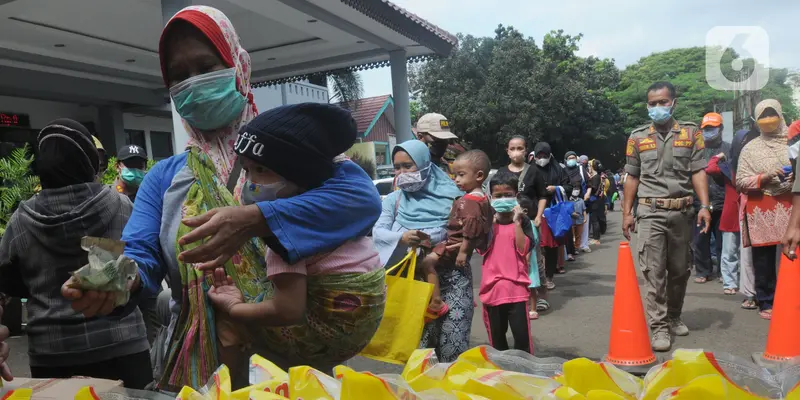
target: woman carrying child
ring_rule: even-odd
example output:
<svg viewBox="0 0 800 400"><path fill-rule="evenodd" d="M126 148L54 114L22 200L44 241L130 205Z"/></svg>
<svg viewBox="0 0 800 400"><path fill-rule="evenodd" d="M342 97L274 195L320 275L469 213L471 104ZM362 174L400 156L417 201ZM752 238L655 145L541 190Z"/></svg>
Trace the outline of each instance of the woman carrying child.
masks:
<svg viewBox="0 0 800 400"><path fill-rule="evenodd" d="M508 350L509 346L506 339L506 332L510 326L514 340L514 348L533 354L533 343L530 329L528 303L529 269L527 256L530 251L532 231L530 221L517 201L518 187L518 180L513 174L506 172L498 172L490 183L491 205L496 213L492 230L492 238L486 251L477 250L484 256L480 289L480 299L483 304L483 315L491 345L498 350Z"/></svg>
<svg viewBox="0 0 800 400"><path fill-rule="evenodd" d="M428 147L420 140L410 140L396 146L392 156L399 190L388 195L383 201L382 213L373 229L373 239L383 265L389 267L398 263L408 252L410 248L417 247L427 240L434 246L446 239L446 227L454 200L463 194L447 174L432 164ZM445 315L426 324L420 344L421 348L434 347L440 361L451 362L468 349L474 307L472 285L472 272L470 268L459 268L454 266L440 266L437 270L440 286L440 296L450 309Z"/></svg>
<svg viewBox="0 0 800 400"><path fill-rule="evenodd" d="M214 285L207 294L220 315L249 328L247 334L267 352L260 354L283 368L304 364L326 371L356 355L368 344L378 327L385 303L384 271L370 238L363 236L348 241L334 250L305 258L290 265L285 255L270 248L266 249L266 277L270 282L263 292L243 294L223 268L214 269ZM334 158L352 146L357 134L355 122L346 109L327 104L304 103L272 109L261 114L243 128L235 145L247 178L242 194L243 205L295 197L308 190L318 187L334 175ZM234 336L221 350L233 360L246 360L248 354L242 354L237 346L253 344ZM236 366L245 365L237 361Z"/></svg>
<svg viewBox="0 0 800 400"><path fill-rule="evenodd" d="M485 249L491 229L492 213L488 199L482 189L482 185L491 167L489 158L482 150L469 150L459 155L451 166L457 187L466 194L456 199L451 208L447 224L447 240L440 242L424 259L422 265L428 282L434 285L434 289L431 302L426 313L426 323L447 314L449 306L441 300L439 280L436 270L437 265L470 268L469 259L474 249Z"/></svg>

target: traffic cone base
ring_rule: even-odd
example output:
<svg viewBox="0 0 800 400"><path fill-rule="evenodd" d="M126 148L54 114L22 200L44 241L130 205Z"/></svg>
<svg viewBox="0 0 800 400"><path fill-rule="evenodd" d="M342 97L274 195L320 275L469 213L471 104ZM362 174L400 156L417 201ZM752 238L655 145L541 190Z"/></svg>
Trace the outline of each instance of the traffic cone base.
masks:
<svg viewBox="0 0 800 400"><path fill-rule="evenodd" d="M800 332L796 327L796 323L800 318L800 296L796 295L800 292L800 258L793 261L782 255L773 304L773 307L765 353L756 353L753 357L755 362L765 366L773 366L800 356Z"/></svg>
<svg viewBox="0 0 800 400"><path fill-rule="evenodd" d="M621 242L619 248L610 336L609 350L604 360L620 367L642 367L656 363L657 359L652 350L637 278L629 242Z"/></svg>

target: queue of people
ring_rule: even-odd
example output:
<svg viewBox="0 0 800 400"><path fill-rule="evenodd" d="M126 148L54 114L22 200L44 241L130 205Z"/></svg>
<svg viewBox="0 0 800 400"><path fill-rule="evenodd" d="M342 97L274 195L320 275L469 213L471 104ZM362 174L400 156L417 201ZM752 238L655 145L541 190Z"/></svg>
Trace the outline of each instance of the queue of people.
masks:
<svg viewBox="0 0 800 400"><path fill-rule="evenodd" d="M491 345L501 350L510 348L505 335L510 326L516 349L534 353L530 321L549 309L547 291L556 289L555 275L565 273L567 262L592 251L607 230L606 215L623 187L623 234L629 239L636 225L635 253L647 285L647 314L655 351L669 351L673 337L690 334L680 315L693 264L700 284L715 278L713 255L719 260L725 294L746 293L744 308L755 308L769 320L774 295L778 244L793 259L800 239L800 189L792 171L800 144L800 122L787 127L778 101L765 100L756 107L757 129L737 135L732 146L721 140L722 118L709 113L699 125L673 119L679 98L670 82L656 82L647 89L647 109L652 122L633 131L626 145L624 173L612 174L597 160L568 150L560 163L546 141L529 146L525 137L515 136L507 143L508 164L491 175L489 157L479 149L461 153L451 166L443 157L450 140L457 138L444 115L431 113L417 121L418 138L395 146L392 156L398 189L381 201L368 175L341 154L357 140L356 125L349 112L334 105L306 103L276 108L259 115L250 90L250 60L229 19L217 9L194 5L178 12L165 26L158 46L164 83L191 139L185 152L161 161L145 173L146 161L134 145L119 150L118 179L111 187L97 183L104 166L98 141L78 122L62 119L49 123L37 137L42 192L18 206L0 243L1 288L25 288L17 295L27 297L30 368L33 378L84 376L122 380L128 388L176 391L185 385L198 387L221 362L229 366L235 387L246 385L248 356L257 352L284 369L303 364L325 371L361 352L378 329L386 302L385 269L394 265L413 249L419 249L425 280L434 287L419 347L434 348L440 361L451 362L468 349L475 304L470 260L475 251L483 257L479 297ZM87 261L79 240L86 235L125 241L124 254L139 265L128 303L117 308L113 293L79 289L69 274ZM570 201L572 222L564 229L545 217L547 209ZM8 330L0 326L0 377L10 381Z"/></svg>

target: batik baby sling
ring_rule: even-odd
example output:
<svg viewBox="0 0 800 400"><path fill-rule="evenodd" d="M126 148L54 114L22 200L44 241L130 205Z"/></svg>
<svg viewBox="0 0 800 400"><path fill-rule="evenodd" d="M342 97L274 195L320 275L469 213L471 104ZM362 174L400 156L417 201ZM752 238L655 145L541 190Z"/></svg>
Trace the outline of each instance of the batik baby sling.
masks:
<svg viewBox="0 0 800 400"><path fill-rule="evenodd" d="M206 383L219 365L215 313L207 297L211 281L191 265L178 260L182 286L181 312L169 341L164 371L157 386L161 389L178 391L184 386L198 388ZM187 164L195 179L185 199L181 210L182 218L199 216L215 208L238 205L229 191L217 176L215 168L210 159L196 148L192 148L187 157ZM247 242L240 249L224 266L226 273L231 276L235 284L242 292L246 302L259 302L271 292L271 284L267 281L263 244L256 237ZM175 254L197 247L206 240L183 246L177 243L178 239L193 230L182 224L178 227Z"/></svg>

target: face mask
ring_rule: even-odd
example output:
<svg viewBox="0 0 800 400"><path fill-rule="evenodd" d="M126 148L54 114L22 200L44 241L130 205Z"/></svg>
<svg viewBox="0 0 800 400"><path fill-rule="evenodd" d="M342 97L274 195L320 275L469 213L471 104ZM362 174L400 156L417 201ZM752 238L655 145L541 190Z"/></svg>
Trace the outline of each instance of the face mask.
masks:
<svg viewBox="0 0 800 400"><path fill-rule="evenodd" d="M244 205L248 205L266 201L275 201L278 197L278 192L285 187L285 182L281 181L269 184L259 184L253 183L249 180L247 180L245 185L242 189L241 198L241 203Z"/></svg>
<svg viewBox="0 0 800 400"><path fill-rule="evenodd" d="M203 131L208 131L218 129L227 126L240 116L247 102L246 98L236 89L236 72L235 67L196 76L185 80L170 89L171 98L178 114L193 127Z"/></svg>
<svg viewBox="0 0 800 400"><path fill-rule="evenodd" d="M577 166L577 160L573 159L570 159L566 161L566 165L571 168L573 168Z"/></svg>
<svg viewBox="0 0 800 400"><path fill-rule="evenodd" d="M138 187L142 182L145 175L145 171L141 169L135 169L122 167L120 174L120 177L123 182L129 185L136 186Z"/></svg>
<svg viewBox="0 0 800 400"><path fill-rule="evenodd" d="M672 110L674 103L670 106L662 106L648 107L648 114L652 121L656 123L663 123L669 120L672 116Z"/></svg>
<svg viewBox="0 0 800 400"><path fill-rule="evenodd" d="M498 198L500 199L495 199L491 201L491 205L494 210L499 213L507 213L512 212L514 208L518 205L516 198Z"/></svg>
<svg viewBox="0 0 800 400"><path fill-rule="evenodd" d="M397 187L406 192L416 192L422 189L426 184L429 171L431 167L430 165L422 170L403 173L397 176L396 183Z"/></svg>
<svg viewBox="0 0 800 400"><path fill-rule="evenodd" d="M508 153L510 159L516 161L520 161L524 159L524 152L522 151L513 151Z"/></svg>
<svg viewBox="0 0 800 400"><path fill-rule="evenodd" d="M769 117L761 118L757 120L758 125L761 132L767 134L774 133L777 129L781 121L779 116L775 116Z"/></svg>
<svg viewBox="0 0 800 400"><path fill-rule="evenodd" d="M549 158L546 158L542 159L536 159L535 162L539 167L544 167L549 163L550 159Z"/></svg>

